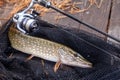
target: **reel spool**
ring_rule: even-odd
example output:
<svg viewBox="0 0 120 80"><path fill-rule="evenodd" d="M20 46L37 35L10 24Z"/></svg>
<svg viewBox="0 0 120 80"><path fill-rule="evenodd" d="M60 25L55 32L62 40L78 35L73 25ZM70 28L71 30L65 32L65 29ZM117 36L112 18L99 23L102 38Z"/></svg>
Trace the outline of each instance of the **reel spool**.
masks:
<svg viewBox="0 0 120 80"><path fill-rule="evenodd" d="M27 8L22 11L17 13L13 16L13 20L16 24L17 29L23 33L29 33L33 31L31 30L37 29L39 24L38 23L37 19L36 18L39 14L39 13L32 9L30 8L34 7L32 6L37 3L37 0L32 0L30 4ZM31 13L27 13L30 9L31 9Z"/></svg>
<svg viewBox="0 0 120 80"><path fill-rule="evenodd" d="M28 33L32 32L32 30L37 28L38 26L38 22L39 21L35 20L35 16L34 16L31 14L26 14L20 15L18 12L18 14L14 16L13 21L17 23L17 26L16 26L20 31L24 33Z"/></svg>
<svg viewBox="0 0 120 80"><path fill-rule="evenodd" d="M38 14L39 13L37 13L33 11L32 10L32 14L24 13L25 14L21 13L16 13L18 14L14 15L13 20L17 25L16 28L17 26L17 29L24 33L29 33L33 31L33 30L38 28L38 24L39 25L37 20L35 19Z"/></svg>

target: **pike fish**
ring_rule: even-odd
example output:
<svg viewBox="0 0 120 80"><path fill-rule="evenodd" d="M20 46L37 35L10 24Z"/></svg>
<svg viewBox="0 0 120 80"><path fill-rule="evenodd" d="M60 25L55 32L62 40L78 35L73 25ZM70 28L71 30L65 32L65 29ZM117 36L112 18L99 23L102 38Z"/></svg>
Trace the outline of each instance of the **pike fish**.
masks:
<svg viewBox="0 0 120 80"><path fill-rule="evenodd" d="M11 46L17 50L18 50L25 53L30 54L33 56L35 56L49 61L56 62L54 69L55 72L58 68L60 64L64 64L66 65L79 67L86 68L90 68L92 67L92 63L88 61L84 58L81 55L70 48L64 45L54 42L41 38L31 36L20 32L16 29L12 27L11 27L8 34L10 42L11 42Z"/></svg>

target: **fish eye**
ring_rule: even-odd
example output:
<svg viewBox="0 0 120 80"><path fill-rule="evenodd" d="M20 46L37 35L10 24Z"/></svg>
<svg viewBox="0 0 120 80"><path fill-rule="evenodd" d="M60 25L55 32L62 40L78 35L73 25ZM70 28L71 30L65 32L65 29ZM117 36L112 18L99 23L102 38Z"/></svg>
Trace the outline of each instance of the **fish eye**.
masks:
<svg viewBox="0 0 120 80"><path fill-rule="evenodd" d="M72 53L74 57L79 57L79 55L75 53L74 53L71 51L68 52Z"/></svg>
<svg viewBox="0 0 120 80"><path fill-rule="evenodd" d="M76 57L80 57L76 54L73 54L75 58Z"/></svg>

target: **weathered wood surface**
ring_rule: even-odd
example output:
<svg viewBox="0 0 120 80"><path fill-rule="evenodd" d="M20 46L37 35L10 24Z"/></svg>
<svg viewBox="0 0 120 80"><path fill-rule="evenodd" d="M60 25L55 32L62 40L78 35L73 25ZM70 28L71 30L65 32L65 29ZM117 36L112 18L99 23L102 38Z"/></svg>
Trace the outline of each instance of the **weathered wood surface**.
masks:
<svg viewBox="0 0 120 80"><path fill-rule="evenodd" d="M94 27L104 32L106 32L107 27L108 23L109 11L110 13L111 0L103 0L103 2L100 8L99 9L95 6L93 6L86 12L81 16L82 20L94 26L96 26ZM83 25L80 25L80 28L84 30L88 31L92 33L94 33L103 37L104 36L90 29L83 27ZM96 0L99 1L101 0Z"/></svg>
<svg viewBox="0 0 120 80"><path fill-rule="evenodd" d="M1 19L4 18L8 18L9 15L12 8L12 5L6 4L3 5L5 6L0 7L0 17ZM0 53L4 53L3 52L6 48L8 45L7 34L4 34L0 35ZM7 20L1 20L0 20L0 31L2 26ZM7 9L6 10L6 8L7 8Z"/></svg>
<svg viewBox="0 0 120 80"><path fill-rule="evenodd" d="M111 0L103 0L103 2L100 8L96 8L98 7L95 5L94 5L86 11L81 13L75 14L73 15L76 17L83 21L84 21L94 26L96 26L94 27L104 32L106 32L107 27L108 23L109 11L110 13ZM84 26L74 21L67 17L62 19L61 19L58 21L60 25L66 25L66 26L80 29L85 30L92 33L99 35L99 36L103 37L104 36L100 34L88 28L87 28ZM45 15L43 19L48 21L49 22L54 23L56 22L54 18L55 15L56 17L57 13L50 13L46 15ZM83 5L79 5L80 8L84 8L88 6L87 0L80 0L84 3ZM98 0L99 3L100 0Z"/></svg>
<svg viewBox="0 0 120 80"><path fill-rule="evenodd" d="M120 0L114 0L113 3L111 15L110 22L110 24L108 32L109 34L119 39L120 39ZM112 40L108 38L108 40L112 41L114 40ZM113 41L116 43L118 42ZM119 44L120 44L120 43L119 42Z"/></svg>
<svg viewBox="0 0 120 80"><path fill-rule="evenodd" d="M7 20L9 16L10 12L12 9L13 5L8 4L4 4L1 8L0 6L0 29L2 26Z"/></svg>

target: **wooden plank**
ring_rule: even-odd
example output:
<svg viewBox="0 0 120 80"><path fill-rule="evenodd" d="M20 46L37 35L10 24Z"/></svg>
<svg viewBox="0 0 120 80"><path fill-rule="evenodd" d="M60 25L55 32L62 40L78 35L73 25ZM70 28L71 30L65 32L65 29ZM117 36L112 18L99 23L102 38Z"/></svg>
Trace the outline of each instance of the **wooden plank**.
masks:
<svg viewBox="0 0 120 80"><path fill-rule="evenodd" d="M109 29L108 32L109 34L119 39L120 39L120 0L113 0L113 4L111 16ZM108 40L112 41L116 43L118 43L114 41L108 38ZM119 42L119 44L120 44L120 43Z"/></svg>
<svg viewBox="0 0 120 80"><path fill-rule="evenodd" d="M83 21L84 21L94 26L96 26L94 27L104 32L106 32L108 21L110 9L111 4L111 0L103 0L102 4L100 8L96 8L98 7L95 5L93 6L81 16ZM86 28L82 25L80 25L80 29L86 30L87 31L93 33L102 37L105 37L103 35L92 30L88 28ZM84 3L86 7L86 5L88 3ZM99 0L95 0L97 1Z"/></svg>
<svg viewBox="0 0 120 80"><path fill-rule="evenodd" d="M82 13L74 14L75 17L79 18L79 19L84 21L94 26L98 29L102 31L106 32L106 29L108 21L109 12L110 10L111 0L107 1L109 0L103 0L103 2L101 8L99 9L94 5L88 10L87 11ZM58 22L58 24L68 26L66 27L71 27L79 29L82 29L92 33L96 33L94 34L98 33L90 29L83 27L84 26L67 17L66 18L60 19ZM59 15L58 14L57 12L51 12L53 13L49 13L42 17L42 19L43 19L51 23L56 24L57 24L56 19L55 21L55 16ZM84 3L83 5L79 5L79 7L83 9L84 8L88 6L87 4L88 0L73 0L76 1L80 2L80 1ZM9 13L9 10L4 10L6 11L1 10L2 12L0 15L1 16L5 18L5 17L7 18L6 14L4 13ZM1 21L2 24L6 21ZM96 34L98 35L102 36L100 34ZM99 1L101 0L96 0Z"/></svg>
<svg viewBox="0 0 120 80"><path fill-rule="evenodd" d="M9 17L9 15L12 9L13 5L5 4L5 5L3 5L2 7L0 7L0 18L1 20L0 20L0 29L4 23L6 22L8 19L7 19ZM7 10L6 7L10 7ZM3 18L4 18L4 19ZM2 20L3 19L3 20Z"/></svg>
<svg viewBox="0 0 120 80"><path fill-rule="evenodd" d="M57 24L67 26L65 27L72 28L70 27L75 28L79 28L79 23L78 23L75 21L67 17L60 19L56 21L56 19L55 19L58 15L63 16L65 15L63 15L58 12L55 11L53 12L48 13L42 17L42 19L47 21L53 24ZM79 14L73 14L74 16L80 18L78 19L82 19L79 17L82 13ZM73 0L73 2L76 1L81 2L83 0ZM77 5L80 6L81 8L81 5Z"/></svg>
<svg viewBox="0 0 120 80"><path fill-rule="evenodd" d="M96 26L94 27L104 32L106 32L108 20L110 8L111 2L111 0L103 0L103 2L101 6L101 8L97 8L96 5L94 5L86 11L81 13L75 14L73 15L76 17L83 21L84 21L94 26ZM96 32L92 30L85 27L82 27L84 26L74 21L67 17L66 18L59 20L59 24L62 25L66 25L66 26L80 29L96 34L103 37L103 36ZM47 21L55 24L54 15L55 17L57 13L50 13L46 15L42 18L45 20L47 20ZM87 3L88 5L88 0L78 0L76 1L81 1L85 4L81 5L78 6L83 9L84 8L88 6ZM97 0L95 1L99 1L101 0Z"/></svg>

